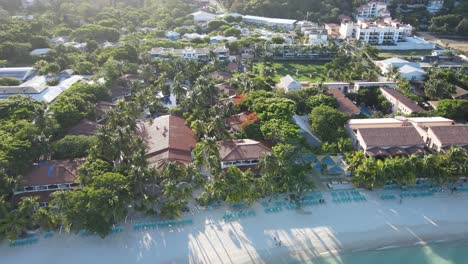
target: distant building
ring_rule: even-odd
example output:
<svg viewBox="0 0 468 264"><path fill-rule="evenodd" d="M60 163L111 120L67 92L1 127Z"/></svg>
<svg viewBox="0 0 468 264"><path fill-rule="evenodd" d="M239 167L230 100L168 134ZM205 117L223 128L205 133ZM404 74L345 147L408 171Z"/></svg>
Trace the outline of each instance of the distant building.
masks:
<svg viewBox="0 0 468 264"><path fill-rule="evenodd" d="M218 15L202 11L198 11L191 14L192 15L195 22L200 23L206 23L210 21L215 19L217 16Z"/></svg>
<svg viewBox="0 0 468 264"><path fill-rule="evenodd" d="M30 52L30 55L35 56L39 56L47 54L50 50L49 48L41 48L39 49L35 49Z"/></svg>
<svg viewBox="0 0 468 264"><path fill-rule="evenodd" d="M253 113L244 112L239 114L238 114L225 118L226 126L227 129L232 132L237 133L241 132L241 127L244 125L253 123L257 123L260 121L255 112Z"/></svg>
<svg viewBox="0 0 468 264"><path fill-rule="evenodd" d="M218 142L219 147L219 151L221 162L221 167L224 169L230 166L234 166L244 168L253 168L260 162L261 158L271 152L271 149L260 142L250 139L241 139L237 140L227 140Z"/></svg>
<svg viewBox="0 0 468 264"><path fill-rule="evenodd" d="M281 29L289 30L293 30L294 29L297 22L297 20L289 19L271 18L258 16L244 15L243 18L243 22L262 26Z"/></svg>
<svg viewBox="0 0 468 264"><path fill-rule="evenodd" d="M328 34L331 35L339 34L340 26L339 24L331 23L328 23L324 24Z"/></svg>
<svg viewBox="0 0 468 264"><path fill-rule="evenodd" d="M160 167L166 162L176 162L182 164L187 164L192 162L192 151L195 147L196 143L196 139L193 134L192 129L185 125L185 120L179 117L168 115L157 117L152 122L146 122L139 124L138 131L139 135L143 138L147 147L146 157L148 162L151 166Z"/></svg>
<svg viewBox="0 0 468 264"><path fill-rule="evenodd" d="M235 96L237 93L237 89L228 83L224 82L220 84L216 84L215 87L218 88L218 89L222 95L231 96Z"/></svg>
<svg viewBox="0 0 468 264"><path fill-rule="evenodd" d="M338 110L348 115L349 116L357 115L361 112L359 108L338 89L331 89L327 91L327 93L335 97L339 105Z"/></svg>
<svg viewBox="0 0 468 264"><path fill-rule="evenodd" d="M18 203L22 197L37 196L41 207L46 207L51 199L50 194L56 191L63 190L72 190L80 187L78 183L76 183L78 172L78 168L85 160L52 160L50 161L44 161L37 164L34 164L24 176L14 191L14 195L13 197L14 203Z"/></svg>
<svg viewBox="0 0 468 264"><path fill-rule="evenodd" d="M25 81L36 74L37 71L32 67L12 67L10 68L0 68L0 78L14 78L20 81Z"/></svg>
<svg viewBox="0 0 468 264"><path fill-rule="evenodd" d="M329 89L337 89L344 93L345 93L349 92L351 85L349 82L325 82L323 83L315 83L311 85L316 86L317 86L321 84Z"/></svg>
<svg viewBox="0 0 468 264"><path fill-rule="evenodd" d="M358 21L357 23L351 22L341 24L340 29L340 35L344 38L351 40L358 40L371 45L393 45L398 43L404 41L407 36L411 36L413 27L408 24L402 24L397 20L385 19L373 22L369 21Z"/></svg>
<svg viewBox="0 0 468 264"><path fill-rule="evenodd" d="M409 81L416 80L424 80L424 76L425 72L418 63L411 62L398 58L390 58L385 60L379 61L375 61L376 66L380 68L383 74L388 73L392 67L399 68L399 72L401 77L408 79Z"/></svg>
<svg viewBox="0 0 468 264"><path fill-rule="evenodd" d="M396 88L396 82L389 81L387 82L371 82L359 81L355 81L352 89L352 92L357 93L361 88L376 87L378 88L383 87L394 89Z"/></svg>
<svg viewBox="0 0 468 264"><path fill-rule="evenodd" d="M172 31L167 31L165 34L166 38L173 41L178 40L180 38L180 34L178 32Z"/></svg>
<svg viewBox="0 0 468 264"><path fill-rule="evenodd" d="M94 135L97 129L98 123L86 119L82 119L79 123L75 125L68 129L67 134L68 135L76 135L89 136Z"/></svg>
<svg viewBox="0 0 468 264"><path fill-rule="evenodd" d="M444 0L429 0L426 7L427 11L433 14L434 14L441 10L444 4Z"/></svg>
<svg viewBox="0 0 468 264"><path fill-rule="evenodd" d="M153 48L149 53L153 59L168 59L172 56L180 57L186 59L204 60L208 60L210 51L213 51L217 56L219 60L227 60L229 56L229 49L223 46L218 46L213 48L200 48L186 47L183 49L166 48L158 47Z"/></svg>
<svg viewBox="0 0 468 264"><path fill-rule="evenodd" d="M289 75L286 75L280 79L280 81L276 86L276 88L284 90L286 92L292 91L296 90L301 89L302 86L300 82L296 80Z"/></svg>
<svg viewBox="0 0 468 264"><path fill-rule="evenodd" d="M74 84L84 79L84 77L79 75L74 75L70 77L50 76L37 76L23 83L18 86L0 86L0 98L7 98L11 96L20 94L23 95L28 96L38 101L43 101L49 103L53 101L63 92L70 88ZM47 81L51 78L55 78L59 79L59 84L52 86L47 84Z"/></svg>
<svg viewBox="0 0 468 264"><path fill-rule="evenodd" d="M373 1L371 1L366 4L364 4L358 7L356 11L356 15L357 19L365 19L377 17L382 17L386 18L391 17L390 13L387 9L387 4L383 2Z"/></svg>
<svg viewBox="0 0 468 264"><path fill-rule="evenodd" d="M392 105L393 114L394 113L398 113L409 114L416 113L425 112L425 110L415 103L397 91L393 89L387 88L380 88L380 90L382 94Z"/></svg>
<svg viewBox="0 0 468 264"><path fill-rule="evenodd" d="M185 39L190 39L188 40L197 39L202 39L208 36L204 34L192 33L186 33L182 36L184 40Z"/></svg>

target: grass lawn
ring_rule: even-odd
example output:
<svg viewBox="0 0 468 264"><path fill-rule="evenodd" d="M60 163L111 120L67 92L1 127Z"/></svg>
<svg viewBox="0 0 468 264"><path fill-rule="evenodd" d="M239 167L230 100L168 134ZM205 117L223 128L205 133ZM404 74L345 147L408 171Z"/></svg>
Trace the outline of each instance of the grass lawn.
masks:
<svg viewBox="0 0 468 264"><path fill-rule="evenodd" d="M431 50L382 50L379 54L380 59L385 59L393 57L399 57L414 56L418 56L431 55Z"/></svg>
<svg viewBox="0 0 468 264"><path fill-rule="evenodd" d="M315 61L309 62L294 62L286 61L284 62L274 62L273 65L276 71L276 75L273 78L275 82L279 82L280 78L288 74L299 81L319 82L322 77L327 81L328 79L326 76L326 74L324 66L327 62L319 62ZM263 63L257 63L253 68L261 70L263 67Z"/></svg>

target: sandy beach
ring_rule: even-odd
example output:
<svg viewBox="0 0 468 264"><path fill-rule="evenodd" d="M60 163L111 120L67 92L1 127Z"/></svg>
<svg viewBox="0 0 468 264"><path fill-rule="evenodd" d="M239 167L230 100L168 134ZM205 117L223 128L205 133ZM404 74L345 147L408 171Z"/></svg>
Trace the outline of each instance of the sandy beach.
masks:
<svg viewBox="0 0 468 264"><path fill-rule="evenodd" d="M466 207L468 200L468 193L437 193L432 197L407 198L400 204L399 200L381 200L378 196L381 192L373 192L361 191L367 198L367 202L332 203L330 193L324 193L327 204L308 207L300 211L287 211L266 214L260 204L255 204L251 207L256 211L256 216L230 222L224 222L221 217L228 209L221 208L184 217L193 219L193 224L179 228L162 228L140 231L134 231L131 224L123 225L125 229L122 233L111 235L104 239L95 236L85 237L69 234L56 234L51 238L45 239L41 237L39 242L34 245L11 248L4 242L0 247L0 263L71 263L251 263L299 263L322 256L332 256L339 261L340 253L433 242L468 238L468 211ZM275 239L281 241L280 247Z"/></svg>

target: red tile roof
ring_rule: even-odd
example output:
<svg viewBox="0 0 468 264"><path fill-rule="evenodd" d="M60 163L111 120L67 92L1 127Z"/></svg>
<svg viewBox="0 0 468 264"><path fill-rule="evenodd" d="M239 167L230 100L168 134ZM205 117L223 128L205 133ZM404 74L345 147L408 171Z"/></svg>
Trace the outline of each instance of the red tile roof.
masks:
<svg viewBox="0 0 468 264"><path fill-rule="evenodd" d="M242 139L238 140L229 140L217 142L220 148L219 151L221 161L227 161L248 160L259 159L270 152L272 150L260 142L254 140L248 139Z"/></svg>
<svg viewBox="0 0 468 264"><path fill-rule="evenodd" d="M360 109L349 99L338 89L331 89L326 92L331 95L332 95L336 98L339 105L339 106L338 110L349 115L357 115L360 113Z"/></svg>
<svg viewBox="0 0 468 264"><path fill-rule="evenodd" d="M192 159L191 151L195 148L196 140L191 129L185 125L185 120L182 118L170 115L166 115L154 119L153 122L146 122L139 125L139 132L145 141L147 146L147 153L148 163L159 166L163 161L173 161L185 163L190 163Z"/></svg>

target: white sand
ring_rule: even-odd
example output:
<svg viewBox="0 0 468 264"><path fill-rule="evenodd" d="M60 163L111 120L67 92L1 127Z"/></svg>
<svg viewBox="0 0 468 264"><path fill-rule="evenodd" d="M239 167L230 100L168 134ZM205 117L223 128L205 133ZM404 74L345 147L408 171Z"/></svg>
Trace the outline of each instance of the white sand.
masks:
<svg viewBox="0 0 468 264"><path fill-rule="evenodd" d="M365 192L368 202L333 204L329 193L324 194L329 204L317 206L306 207L304 212L290 211L285 210L279 213L265 214L262 206L258 204L254 206L257 216L228 223L224 223L220 218L226 210L222 209L198 214L193 217L194 224L180 229L157 229L145 231L133 231L132 226L127 224L123 233L112 235L104 239L94 236L84 238L68 234L55 234L53 238L45 239L41 238L39 243L29 246L10 248L4 242L0 247L0 263L35 263L71 263L88 264L97 263L289 263L293 261L302 261L325 254L332 254L339 258L338 251L349 251L373 249L391 246L398 246L435 241L468 238L468 211L466 207L468 200L468 193L450 195L446 193L436 194L432 197L418 198L406 198L401 205L398 200L384 201L377 198L378 192ZM282 247L276 246L273 237L279 238L282 242Z"/></svg>

